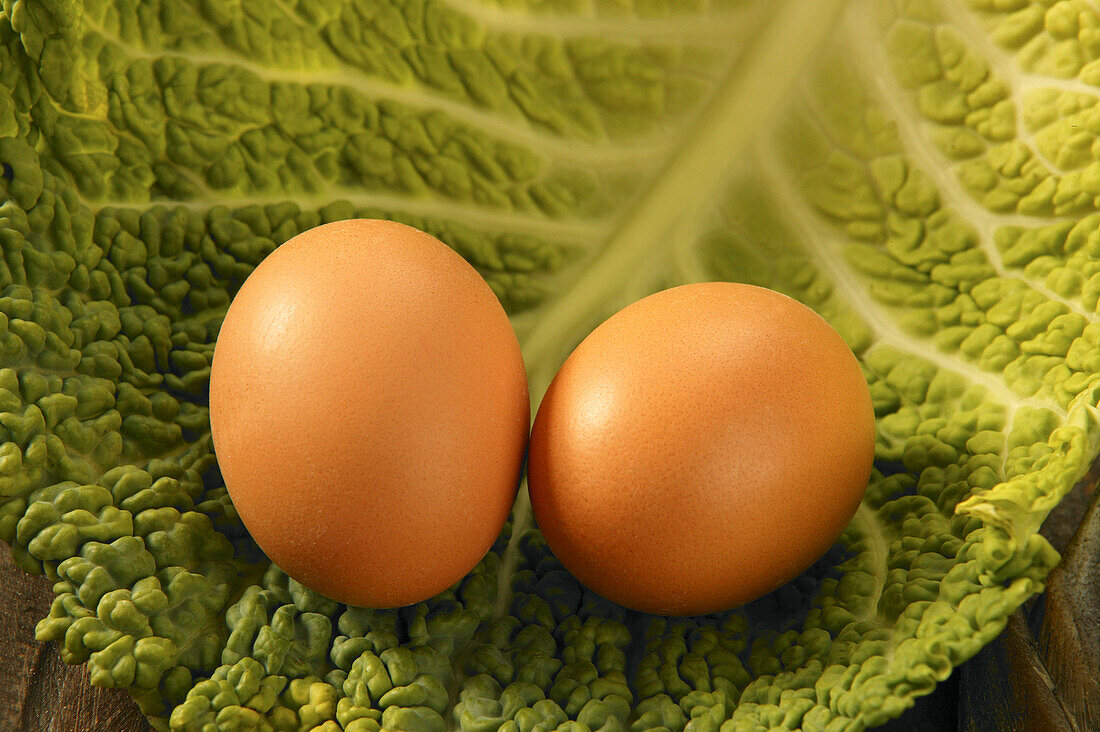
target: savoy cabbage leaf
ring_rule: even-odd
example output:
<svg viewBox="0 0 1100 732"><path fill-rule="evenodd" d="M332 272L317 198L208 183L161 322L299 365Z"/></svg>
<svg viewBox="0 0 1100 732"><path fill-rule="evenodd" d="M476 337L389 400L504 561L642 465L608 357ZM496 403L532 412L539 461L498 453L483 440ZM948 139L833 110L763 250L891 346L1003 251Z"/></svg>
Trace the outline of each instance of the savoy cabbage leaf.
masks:
<svg viewBox="0 0 1100 732"><path fill-rule="evenodd" d="M23 567L55 579L56 599L37 636L60 643L67 662L87 662L95 685L128 688L158 728L366 730L859 730L894 718L995 636L1059 559L1037 528L1098 452L1100 381L1100 9L1091 0L266 0L2 0L0 21L0 535ZM500 541L471 574L442 596L396 612L347 607L312 594L269 564L244 531L220 480L210 441L206 395L214 338L231 297L254 266L284 240L319 223L355 216L390 217L433 232L477 267L506 306L522 342L536 402L569 349L611 312L652 291L683 282L724 279L757 283L792 295L826 315L861 359L878 414L877 464L864 502L840 543L804 576L751 605L719 615L675 620L629 612L585 591L546 550L522 493Z"/></svg>

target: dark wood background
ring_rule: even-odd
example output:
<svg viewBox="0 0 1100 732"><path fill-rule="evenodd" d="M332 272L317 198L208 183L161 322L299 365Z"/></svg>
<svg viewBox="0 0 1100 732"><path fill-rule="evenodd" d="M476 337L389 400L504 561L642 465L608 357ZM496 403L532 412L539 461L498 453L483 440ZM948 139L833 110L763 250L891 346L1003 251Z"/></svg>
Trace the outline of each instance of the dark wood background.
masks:
<svg viewBox="0 0 1100 732"><path fill-rule="evenodd" d="M94 688L90 685L85 665L68 666L61 659L56 643L38 643L34 638L35 624L47 614L53 597L52 584L46 577L28 575L13 563L9 547L0 541L0 732L147 732L152 729L126 691Z"/></svg>

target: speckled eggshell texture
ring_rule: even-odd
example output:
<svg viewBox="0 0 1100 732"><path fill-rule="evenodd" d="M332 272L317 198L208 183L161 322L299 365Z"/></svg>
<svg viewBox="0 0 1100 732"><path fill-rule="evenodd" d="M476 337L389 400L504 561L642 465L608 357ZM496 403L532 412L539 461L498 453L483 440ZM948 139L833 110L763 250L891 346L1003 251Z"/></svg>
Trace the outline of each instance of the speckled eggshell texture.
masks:
<svg viewBox="0 0 1100 732"><path fill-rule="evenodd" d="M290 239L260 263L233 299L217 339L210 383L210 416L215 450L226 485L243 522L264 552L291 576L325 596L354 605L389 608L419 602L449 587L474 567L500 533L516 494L529 425L529 396L518 342L503 308L478 272L442 242L416 229L389 221L349 220L322 225Z"/></svg>
<svg viewBox="0 0 1100 732"><path fill-rule="evenodd" d="M664 615L704 614L735 607L772 591L804 571L833 545L858 508L871 471L874 448L874 415L868 386L855 356L833 328L807 306L771 290L735 283L704 283L667 289L630 305L596 328L566 360L541 402L531 436L528 478L534 516L552 551L581 582L607 598L637 610Z"/></svg>

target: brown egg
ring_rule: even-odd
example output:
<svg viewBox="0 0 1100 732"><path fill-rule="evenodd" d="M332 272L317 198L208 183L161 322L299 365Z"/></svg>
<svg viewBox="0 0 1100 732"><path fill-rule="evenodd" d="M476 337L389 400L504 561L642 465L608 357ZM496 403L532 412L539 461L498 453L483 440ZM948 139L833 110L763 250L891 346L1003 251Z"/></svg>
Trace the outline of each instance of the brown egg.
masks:
<svg viewBox="0 0 1100 732"><path fill-rule="evenodd" d="M528 460L528 481L534 516L552 551L583 584L609 599L642 612L671 615L705 614L737 606L772 591L807 569L836 541L861 502L871 469L874 449L874 418L869 390L856 358L835 330L811 309L775 291L741 284L705 283L664 290L626 307L594 330L567 359L544 396L533 427Z"/></svg>
<svg viewBox="0 0 1100 732"><path fill-rule="evenodd" d="M264 552L292 577L325 596L354 605L390 608L422 601L460 580L485 554L501 530L516 494L529 424L529 397L519 345L503 308L480 275L454 251L426 233L398 223L375 220L349 220L323 225L296 236L271 253L247 279L229 307L216 344L210 382L210 417L215 450L226 485L243 522Z"/></svg>

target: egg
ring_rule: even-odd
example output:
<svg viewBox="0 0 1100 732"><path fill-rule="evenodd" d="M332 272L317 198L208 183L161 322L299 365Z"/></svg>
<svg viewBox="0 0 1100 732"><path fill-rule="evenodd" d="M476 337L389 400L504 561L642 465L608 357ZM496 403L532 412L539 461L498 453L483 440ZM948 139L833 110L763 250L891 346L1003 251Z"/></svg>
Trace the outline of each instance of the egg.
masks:
<svg viewBox="0 0 1100 732"><path fill-rule="evenodd" d="M795 300L765 288L733 283L702 283L664 290L628 306L597 327L568 357L543 397L533 426L528 459L528 485L533 515L551 550L579 581L605 598L642 612L679 616L711 613L741 605L778 588L807 569L836 542L860 504L871 471L875 438L871 395L857 359L841 337L821 316Z"/></svg>
<svg viewBox="0 0 1100 732"><path fill-rule="evenodd" d="M470 572L500 533L516 495L529 427L529 396L519 345L506 313L485 280L462 257L429 234L395 222L360 219L324 224L290 239L262 261L243 284L229 306L216 341L210 380L209 405L213 444L225 484L245 527L268 557L293 578L324 596L353 605L380 608L409 605L441 592Z"/></svg>

